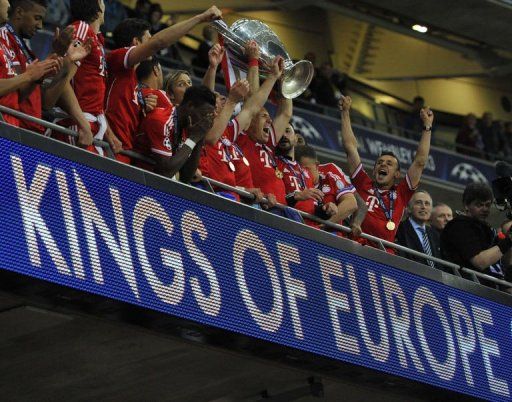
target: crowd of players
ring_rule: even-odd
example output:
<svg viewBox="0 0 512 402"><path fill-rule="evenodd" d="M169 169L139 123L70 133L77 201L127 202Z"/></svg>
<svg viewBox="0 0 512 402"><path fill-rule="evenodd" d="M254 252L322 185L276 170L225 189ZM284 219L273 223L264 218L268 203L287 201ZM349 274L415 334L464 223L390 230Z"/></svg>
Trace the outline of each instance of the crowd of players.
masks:
<svg viewBox="0 0 512 402"><path fill-rule="evenodd" d="M391 153L382 153L376 162L370 176L363 167L350 120L351 98L343 95L339 103L342 141L347 156L349 176L333 163L320 164L314 149L304 144L290 123L293 112L292 100L276 96L277 112L272 118L264 106L283 74L283 59L276 57L264 81L260 83L258 46L253 40L245 45L249 63L247 78L233 83L226 97L214 91L217 70L225 55L225 49L217 43L209 51L209 65L201 86L193 86L188 71L174 71L165 77L155 54L173 44L198 24L211 22L223 16L214 5L204 12L165 29L151 37L149 23L139 19L126 19L117 26L113 33L116 49L106 53L100 29L104 18L104 0L70 0L73 23L55 35L52 54L44 61L38 61L26 43L42 26L46 10L44 0L0 0L0 60L0 104L39 118L43 111L57 107L68 117L61 117L55 122L78 132L78 137L64 135L5 114L8 123L68 142L102 155L105 150L93 144L94 139L107 141L120 162L136 165L162 175L199 186L204 185L201 177L207 177L244 191L251 197L241 197L239 193L221 188L213 188L219 195L293 219L303 221L296 209L334 223L343 223L352 230L349 235L311 219L305 219L306 224L372 246L378 245L360 236L362 232L437 257L441 257L500 278L504 277L505 271L500 264L509 256L512 243L507 230L500 236L486 223L493 195L482 185L469 186L464 195L465 212L454 219L450 208L442 204L436 206L432 215L432 199L426 191L417 190L429 153L434 114L428 107L420 110L422 130L414 160L402 180L400 161ZM132 160L124 151L135 151L151 159L154 165ZM406 255L434 268L443 269L433 261ZM401 220L407 210L410 218ZM389 246L387 252L396 253Z"/></svg>

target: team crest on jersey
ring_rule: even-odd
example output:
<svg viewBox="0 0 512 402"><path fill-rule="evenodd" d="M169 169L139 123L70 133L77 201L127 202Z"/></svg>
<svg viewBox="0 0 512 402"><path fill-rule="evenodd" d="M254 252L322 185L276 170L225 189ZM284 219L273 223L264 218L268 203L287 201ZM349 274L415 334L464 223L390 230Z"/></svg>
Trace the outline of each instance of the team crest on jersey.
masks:
<svg viewBox="0 0 512 402"><path fill-rule="evenodd" d="M322 188L322 192L325 193L329 193L331 191L331 187L330 186L326 184L326 186L325 184Z"/></svg>

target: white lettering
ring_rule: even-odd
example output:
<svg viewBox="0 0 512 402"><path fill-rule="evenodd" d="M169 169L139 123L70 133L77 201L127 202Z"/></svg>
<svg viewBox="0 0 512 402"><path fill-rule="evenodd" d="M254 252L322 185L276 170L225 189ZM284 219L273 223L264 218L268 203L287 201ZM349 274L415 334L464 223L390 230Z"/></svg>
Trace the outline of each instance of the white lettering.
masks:
<svg viewBox="0 0 512 402"><path fill-rule="evenodd" d="M410 321L410 317L409 310L405 296L399 284L393 279L383 275L382 279L385 297L395 341L398 352L399 360L402 367L407 368L408 365L405 353L405 348L410 355L415 366L418 371L424 372L424 369L412 342L409 335ZM402 314L399 314L395 305L395 298L398 303Z"/></svg>
<svg viewBox="0 0 512 402"><path fill-rule="evenodd" d="M195 244L192 237L194 232L198 233L201 240L206 240L208 233L201 220L193 211L188 211L183 214L181 222L183 238L188 252L191 257L208 279L210 290L210 296L202 291L200 282L197 278L193 277L191 279L192 290L196 300L202 311L206 314L214 316L218 316L221 305L221 292L217 277L214 269L206 257Z"/></svg>
<svg viewBox="0 0 512 402"><path fill-rule="evenodd" d="M239 232L234 242L233 257L237 281L243 300L251 315L261 329L272 332L276 332L282 324L283 312L283 306L282 293L276 269L272 260L265 246L258 236L251 231L246 229ZM252 298L247 286L244 269L244 259L245 253L249 250L255 251L262 260L269 275L273 293L272 299L273 303L272 309L267 313L260 310Z"/></svg>
<svg viewBox="0 0 512 402"><path fill-rule="evenodd" d="M65 226L69 244L72 264L75 276L81 279L85 279L85 273L81 253L80 244L78 240L77 229L70 198L69 188L65 172L58 169L55 171L56 175L57 181L64 219Z"/></svg>
<svg viewBox="0 0 512 402"><path fill-rule="evenodd" d="M475 387L468 356L474 352L476 348L476 342L475 333L471 316L463 304L458 300L449 297L448 300L449 304L456 337L458 343L466 380L469 385ZM466 336L464 333L461 323L463 321L466 328Z"/></svg>
<svg viewBox="0 0 512 402"><path fill-rule="evenodd" d="M180 254L164 248L160 248L160 254L163 265L172 269L174 274L172 283L169 285L164 284L158 277L154 271L149 261L146 250L144 234L144 230L146 221L151 218L159 222L163 227L169 237L173 234L173 225L169 217L163 207L156 201L149 197L143 197L137 203L134 209L134 215L133 228L136 248L139 261L145 276L151 288L160 300L171 305L177 305L182 301L185 289L185 276L182 258Z"/></svg>
<svg viewBox="0 0 512 402"><path fill-rule="evenodd" d="M448 381L454 378L456 367L456 357L453 336L446 316L439 302L433 293L427 288L422 286L415 291L413 302L413 308L415 324L422 349L430 366L439 378ZM446 341L446 360L443 362L438 361L431 350L426 339L423 324L423 313L425 305L431 307L436 313L441 322Z"/></svg>
<svg viewBox="0 0 512 402"><path fill-rule="evenodd" d="M297 304L297 298L304 300L308 300L307 296L306 287L304 282L292 277L290 267L290 263L301 264L298 248L281 243L277 243L277 247L281 266L282 268L285 287L287 297L290 308L295 338L304 339L303 331Z"/></svg>
<svg viewBox="0 0 512 402"><path fill-rule="evenodd" d="M45 222L40 213L40 206L42 198L48 184L52 170L49 166L38 165L34 174L30 188L27 188L22 161L19 157L11 154L11 160L17 192L19 204L21 211L30 262L34 266L41 267L41 260L37 236L39 235L51 258L58 272L65 275L70 275L72 274L68 266Z"/></svg>
<svg viewBox="0 0 512 402"><path fill-rule="evenodd" d="M500 355L499 347L496 341L490 338L486 337L484 333L483 324L493 325L492 315L489 310L476 306L472 306L472 309L475 326L481 350L490 389L493 393L508 397L510 396L508 385L506 381L498 378L494 375L492 366L490 356L494 356L499 357Z"/></svg>
<svg viewBox="0 0 512 402"><path fill-rule="evenodd" d="M341 351L356 354L360 354L359 344L357 338L342 332L339 317L337 311L350 312L350 308L347 295L343 293L335 291L332 286L331 277L332 276L343 278L343 270L340 262L320 255L318 258L320 266L330 314L331 321L333 328L337 348Z"/></svg>
<svg viewBox="0 0 512 402"><path fill-rule="evenodd" d="M347 264L345 267L347 271L352 294L360 332L362 336L365 345L374 359L380 362L386 362L389 356L390 348L387 329L383 310L375 273L368 270L368 277L372 293L372 301L375 307L380 336L380 343L373 342L370 336L367 328L356 278L353 266Z"/></svg>
<svg viewBox="0 0 512 402"><path fill-rule="evenodd" d="M125 221L119 193L117 189L110 188L110 193L119 241L118 243L114 237L80 177L76 171L74 171L74 176L79 200L80 208L82 214L93 275L95 281L100 284L104 283L103 275L95 231L96 229L121 270L134 295L139 299L139 292L137 286L126 229Z"/></svg>

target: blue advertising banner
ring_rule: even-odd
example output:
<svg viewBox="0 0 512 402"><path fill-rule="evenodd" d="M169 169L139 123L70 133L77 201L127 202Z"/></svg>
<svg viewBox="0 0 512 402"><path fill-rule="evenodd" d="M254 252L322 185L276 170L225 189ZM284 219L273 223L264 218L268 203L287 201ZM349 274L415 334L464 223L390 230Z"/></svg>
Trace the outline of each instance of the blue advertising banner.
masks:
<svg viewBox="0 0 512 402"><path fill-rule="evenodd" d="M431 179L445 181L464 186L471 182L482 182L486 183L496 177L493 164L449 151L438 148L432 146L428 163L423 174ZM359 143L359 151L361 158L371 162L375 161L382 151L391 151L395 153L403 166L407 167L412 163L417 147L417 142L399 137L383 133L360 126L354 125L353 129ZM303 135L309 144L345 155L339 139L340 122L335 119L302 110L295 109L293 120L294 127Z"/></svg>
<svg viewBox="0 0 512 402"><path fill-rule="evenodd" d="M309 352L490 400L510 400L512 389L512 308L417 275L344 251L342 239L339 248L313 241L315 233L312 228L310 238L269 227L224 211L136 183L120 177L1 138L0 143L0 178L2 185L0 196L0 268L35 277ZM233 202L233 208L246 208Z"/></svg>

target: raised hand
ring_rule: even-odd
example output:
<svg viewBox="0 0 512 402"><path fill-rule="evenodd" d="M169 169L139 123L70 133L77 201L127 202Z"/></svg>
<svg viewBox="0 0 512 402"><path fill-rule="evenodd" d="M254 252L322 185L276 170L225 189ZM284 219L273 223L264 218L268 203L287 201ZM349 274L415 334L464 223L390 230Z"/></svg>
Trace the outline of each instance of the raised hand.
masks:
<svg viewBox="0 0 512 402"><path fill-rule="evenodd" d="M67 52L67 56L71 62L81 61L89 55L91 51L92 47L92 38L88 38L83 44L78 41L74 41L69 47Z"/></svg>
<svg viewBox="0 0 512 402"><path fill-rule="evenodd" d="M275 57L272 63L271 70L271 74L278 79L281 78L282 75L284 71L284 59L280 56L276 56L278 57Z"/></svg>
<svg viewBox="0 0 512 402"><path fill-rule="evenodd" d="M215 44L209 51L208 55L210 67L216 68L221 62L224 56L225 52L225 48L223 47L219 44Z"/></svg>
<svg viewBox="0 0 512 402"><path fill-rule="evenodd" d="M260 57L260 51L259 46L255 40L251 40L246 43L245 48L245 53L247 56L249 60L254 59L259 59Z"/></svg>
<svg viewBox="0 0 512 402"><path fill-rule="evenodd" d="M228 99L234 103L238 103L242 101L248 94L250 90L249 82L246 79L235 82L231 88L228 97Z"/></svg>
<svg viewBox="0 0 512 402"><path fill-rule="evenodd" d="M434 119L434 114L430 108L429 107L425 107L420 110L420 117L425 127L432 127Z"/></svg>
<svg viewBox="0 0 512 402"><path fill-rule="evenodd" d="M53 52L59 56L64 57L68 51L69 48L72 43L73 36L74 32L74 27L68 26L62 31L59 30L59 28L56 28L54 36L52 43L52 48Z"/></svg>
<svg viewBox="0 0 512 402"><path fill-rule="evenodd" d="M201 22L211 22L222 18L222 12L215 6L211 6L210 8L201 14L200 13L200 18Z"/></svg>
<svg viewBox="0 0 512 402"><path fill-rule="evenodd" d="M344 96L342 95L338 103L339 110L342 112L344 111L347 112L351 109L352 100L350 96Z"/></svg>

